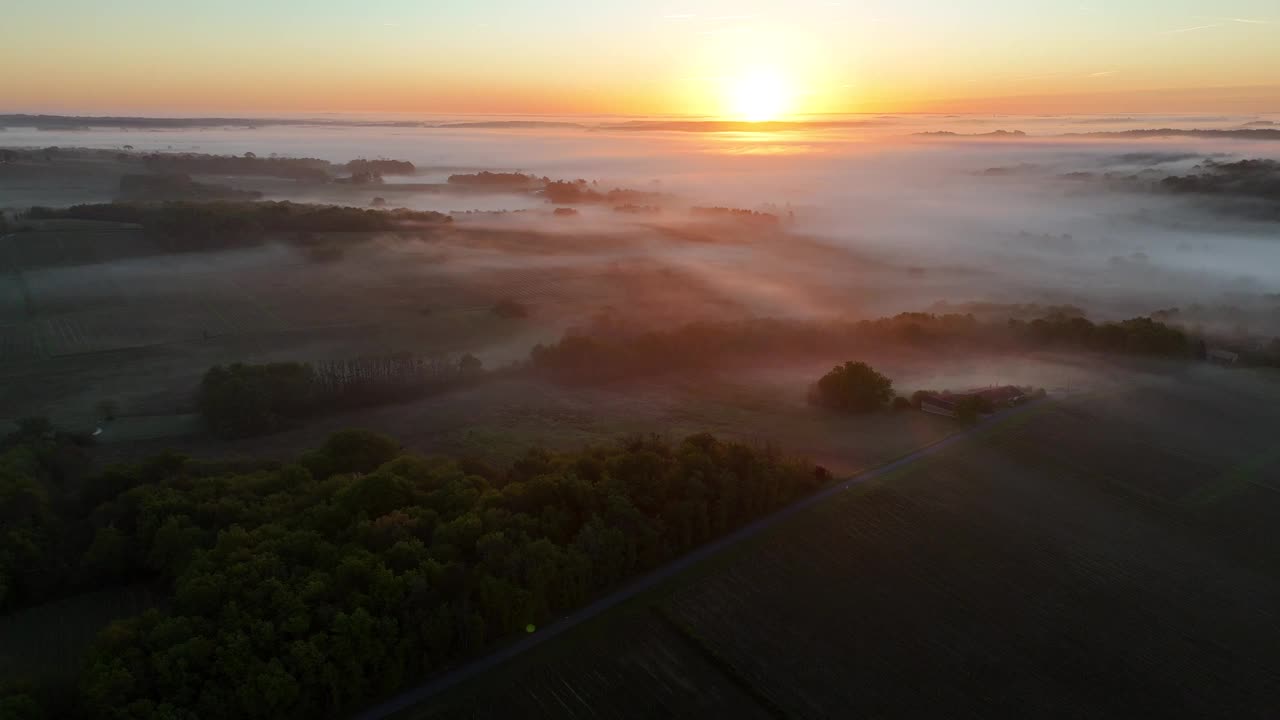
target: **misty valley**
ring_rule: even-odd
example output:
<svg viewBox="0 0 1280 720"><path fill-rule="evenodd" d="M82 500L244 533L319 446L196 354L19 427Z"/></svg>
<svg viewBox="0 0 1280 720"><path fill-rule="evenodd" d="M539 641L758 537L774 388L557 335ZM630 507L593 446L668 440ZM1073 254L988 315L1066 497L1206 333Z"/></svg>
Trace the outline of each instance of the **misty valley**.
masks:
<svg viewBox="0 0 1280 720"><path fill-rule="evenodd" d="M1270 660L1279 650L1280 452L1280 115L988 116L937 113L762 121L464 117L441 122L0 115L0 707L0 717L205 718L753 717L920 716L1267 717L1280 693Z"/></svg>

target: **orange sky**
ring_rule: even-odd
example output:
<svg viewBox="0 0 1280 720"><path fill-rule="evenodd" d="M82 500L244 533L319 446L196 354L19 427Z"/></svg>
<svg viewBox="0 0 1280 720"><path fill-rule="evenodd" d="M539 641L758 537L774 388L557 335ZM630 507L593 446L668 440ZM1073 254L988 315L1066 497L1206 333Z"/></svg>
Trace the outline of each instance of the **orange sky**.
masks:
<svg viewBox="0 0 1280 720"><path fill-rule="evenodd" d="M194 9L156 0L46 0L6 10L6 41L0 48L0 111L183 113L306 113L323 112L688 114L756 118L803 113L941 111L945 112L1280 112L1280 9L1273 0L1223 0L1212 7L1189 0L1117 0L1093 10L1088 3L1028 3L1011 0L901 0L880 2L733 0L643 3L504 0L412 2L408 0L370 0L359 5L332 0L256 2L226 0Z"/></svg>

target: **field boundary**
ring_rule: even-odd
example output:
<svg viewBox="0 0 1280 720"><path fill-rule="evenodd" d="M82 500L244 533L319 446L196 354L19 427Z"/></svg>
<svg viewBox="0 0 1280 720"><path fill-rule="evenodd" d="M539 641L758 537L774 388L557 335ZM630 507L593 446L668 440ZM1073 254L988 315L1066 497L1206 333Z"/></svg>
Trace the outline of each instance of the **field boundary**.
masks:
<svg viewBox="0 0 1280 720"><path fill-rule="evenodd" d="M891 475L913 463L938 453L963 439L990 429L997 424L1045 404L1045 400L1033 400L1027 403L998 413L973 426L958 431L898 458L865 470L832 484L693 550L667 564L635 579L597 600L577 609L537 631L481 657L449 670L427 682L353 715L354 720L380 720L393 717L409 710L446 690L478 676L583 623L658 586L695 566L805 510L855 486Z"/></svg>
<svg viewBox="0 0 1280 720"><path fill-rule="evenodd" d="M650 608L659 621L723 676L733 685L758 704L767 714L778 720L789 720L790 714L782 707L747 678L731 661L720 654L701 636L692 628L680 621L660 606L654 606Z"/></svg>

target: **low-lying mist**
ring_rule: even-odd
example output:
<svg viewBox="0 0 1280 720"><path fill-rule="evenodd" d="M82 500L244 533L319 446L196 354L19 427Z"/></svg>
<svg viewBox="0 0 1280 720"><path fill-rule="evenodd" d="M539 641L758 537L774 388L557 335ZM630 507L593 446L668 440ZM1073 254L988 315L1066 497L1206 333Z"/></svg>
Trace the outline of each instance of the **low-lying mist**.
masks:
<svg viewBox="0 0 1280 720"><path fill-rule="evenodd" d="M649 304L661 302L663 320L677 321L676 289L696 288L701 301L688 303L689 317L871 317L961 302L1070 304L1104 320L1176 309L1196 325L1275 334L1280 276L1273 184L1262 183L1172 184L1165 179L1221 174L1219 167L1242 160L1271 160L1280 155L1280 142L1232 134L1268 121L1253 117L993 118L954 116L887 116L779 127L766 132L701 132L694 126L658 131L666 125L444 124L434 127L287 127L65 132L9 131L5 142L30 139L104 148L129 143L140 151L257 152L344 161L356 157L390 157L415 162L417 174L364 188L256 181L250 184L267 198L367 206L377 198L392 207L453 212L454 226L417 249L399 252L399 275L420 259L426 275L465 276L519 269L546 275L593 268L604 274L643 263L646 280L607 300L643 317ZM655 201L621 207L606 201L554 203L536 193L500 188L463 193L425 189L453 172L519 171L554 180L586 179L593 193L621 189ZM699 206L768 212L778 223L765 227L733 215L710 216L690 211ZM588 294L556 310L565 325L600 309L598 297ZM1126 131L1165 127L1211 133L1148 137ZM348 252L345 261L354 273L356 253ZM245 179L220 178L233 186Z"/></svg>

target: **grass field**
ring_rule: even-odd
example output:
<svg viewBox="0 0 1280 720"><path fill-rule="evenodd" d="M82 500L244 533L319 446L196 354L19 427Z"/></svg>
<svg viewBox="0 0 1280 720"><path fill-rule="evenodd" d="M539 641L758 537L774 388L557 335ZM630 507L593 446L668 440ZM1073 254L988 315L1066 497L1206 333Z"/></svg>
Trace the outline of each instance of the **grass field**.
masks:
<svg viewBox="0 0 1280 720"><path fill-rule="evenodd" d="M599 619L423 706L406 717L557 717L555 709L529 704L551 677L569 686L589 681L579 669L612 662L614 653L655 635L647 616L662 616L682 630L647 652L659 655L695 649L730 685L749 688L758 710L782 717L1272 717L1280 685L1272 660L1280 653L1280 465L1272 431L1280 421L1280 381L1273 377L1199 369L1192 372L1050 403L886 479L869 484L795 517L623 609ZM644 672L631 669L611 681L621 694L652 681ZM593 708L598 717L625 716L626 705L597 693ZM702 716L734 716L734 707L702 706Z"/></svg>
<svg viewBox="0 0 1280 720"><path fill-rule="evenodd" d="M673 276L662 264L634 259L642 244L621 254L617 240L535 232L500 231L461 223L430 241L345 233L322 237L342 248L342 257L324 262L284 242L220 252L170 253L136 227L114 223L34 221L29 229L0 238L0 423L36 413L72 427L92 426L98 401L114 399L123 415L189 413L191 391L205 369L216 363L286 360L317 361L406 352L431 356L479 355L490 368L525 358L533 344L557 339L566 327L612 305L647 311L656 321L676 308L718 307L724 300L689 275ZM500 318L490 308L503 297L518 300L531 311L528 318Z"/></svg>

